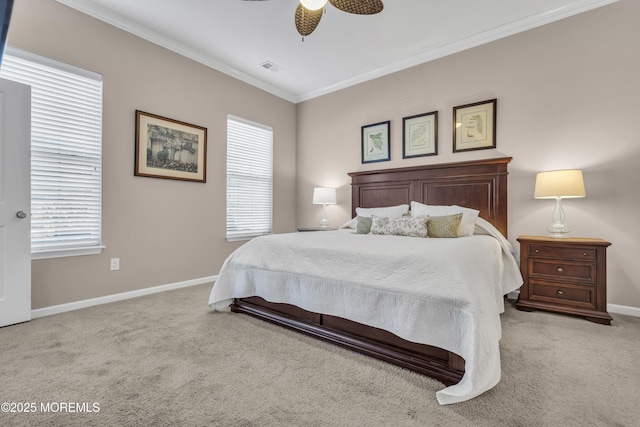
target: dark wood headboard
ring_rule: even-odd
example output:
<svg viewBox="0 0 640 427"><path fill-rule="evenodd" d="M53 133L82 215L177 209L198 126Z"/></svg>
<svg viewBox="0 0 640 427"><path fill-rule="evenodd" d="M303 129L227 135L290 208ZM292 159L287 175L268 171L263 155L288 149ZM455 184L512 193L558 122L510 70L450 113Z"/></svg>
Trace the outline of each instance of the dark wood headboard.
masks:
<svg viewBox="0 0 640 427"><path fill-rule="evenodd" d="M494 225L503 235L507 237L507 180L508 170L507 166L512 157L501 158L429 165L381 170L354 172L348 174L352 179L352 216L356 215L355 211L356 207L380 207L407 204L413 201L431 205L458 205L480 210L480 216Z"/></svg>

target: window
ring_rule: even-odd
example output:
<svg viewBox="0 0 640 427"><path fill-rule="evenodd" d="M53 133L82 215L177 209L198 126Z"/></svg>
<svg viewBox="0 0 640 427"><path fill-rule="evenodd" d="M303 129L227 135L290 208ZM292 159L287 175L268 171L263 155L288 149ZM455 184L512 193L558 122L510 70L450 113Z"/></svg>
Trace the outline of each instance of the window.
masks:
<svg viewBox="0 0 640 427"><path fill-rule="evenodd" d="M273 139L273 132L270 127L229 115L227 122L227 179L226 236L227 240L243 240L272 232L272 203L273 157L272 153Z"/></svg>
<svg viewBox="0 0 640 427"><path fill-rule="evenodd" d="M3 58L0 77L31 85L31 250L33 259L101 253L101 157L102 135L102 75L13 48L8 47Z"/></svg>

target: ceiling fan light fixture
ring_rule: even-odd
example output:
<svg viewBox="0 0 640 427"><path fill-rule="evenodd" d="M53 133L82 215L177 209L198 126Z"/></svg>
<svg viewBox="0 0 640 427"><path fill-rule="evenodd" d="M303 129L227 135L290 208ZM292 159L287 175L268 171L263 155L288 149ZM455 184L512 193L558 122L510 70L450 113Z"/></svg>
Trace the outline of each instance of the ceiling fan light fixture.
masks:
<svg viewBox="0 0 640 427"><path fill-rule="evenodd" d="M328 0L300 0L300 4L305 8L312 11L318 10L324 8Z"/></svg>
<svg viewBox="0 0 640 427"><path fill-rule="evenodd" d="M312 33L319 23L324 13L327 2L331 3L335 7L340 10L351 14L368 15L376 14L382 11L384 6L382 0L301 0L296 8L295 17L295 23L298 33L304 37Z"/></svg>

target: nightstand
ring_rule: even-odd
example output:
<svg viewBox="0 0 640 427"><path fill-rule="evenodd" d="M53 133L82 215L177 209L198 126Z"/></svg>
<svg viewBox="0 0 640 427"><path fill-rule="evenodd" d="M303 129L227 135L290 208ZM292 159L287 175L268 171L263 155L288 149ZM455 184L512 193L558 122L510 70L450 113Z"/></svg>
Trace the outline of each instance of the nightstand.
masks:
<svg viewBox="0 0 640 427"><path fill-rule="evenodd" d="M335 228L330 228L312 227L300 227L296 229L299 232L321 231L332 231L337 229Z"/></svg>
<svg viewBox="0 0 640 427"><path fill-rule="evenodd" d="M603 324L610 325L612 318L607 312L606 305L606 248L612 244L602 239L588 238L556 238L533 236L521 236L517 239L520 243L520 267L524 282L520 290L520 296L516 305L518 309L526 311L543 310L582 316L591 321Z"/></svg>

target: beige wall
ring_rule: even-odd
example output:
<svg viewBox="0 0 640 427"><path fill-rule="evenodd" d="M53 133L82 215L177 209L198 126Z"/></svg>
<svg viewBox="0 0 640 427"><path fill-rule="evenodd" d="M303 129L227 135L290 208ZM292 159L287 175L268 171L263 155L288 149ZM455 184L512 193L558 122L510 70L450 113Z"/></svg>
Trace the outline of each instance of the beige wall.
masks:
<svg viewBox="0 0 640 427"><path fill-rule="evenodd" d="M104 80L103 147L103 243L107 246L101 255L41 260L32 262L32 305L33 309L215 275L226 257L238 245L225 242L225 187L226 119L229 113L271 126L274 131L274 230L278 232L293 231L295 224L295 105L50 0L20 0L15 3L8 39L10 45L100 73ZM194 124L208 128L207 184L138 177L134 177L134 142L136 109ZM109 272L109 260L113 257L120 257L121 271Z"/></svg>
<svg viewBox="0 0 640 427"><path fill-rule="evenodd" d="M237 246L224 240L226 114L230 113L272 126L275 138L274 231L283 232L318 223L321 209L310 204L313 186L338 186L338 205L326 208L332 225L339 225L351 215L348 171L446 162L507 155L512 157L509 196L510 241L522 234L544 234L552 213L552 202L532 199L535 172L559 168L583 168L588 197L566 201L564 207L574 235L600 237L613 242L609 250L609 303L640 308L640 266L633 257L640 236L639 157L640 137L634 125L639 112L637 79L640 74L640 31L634 19L640 15L640 2L627 0L319 98L297 106L49 0L24 0L15 2L8 44L100 73L104 75L103 240L107 247L101 255L33 261L33 309L74 301L216 275L225 257ZM208 183L202 184L137 177L133 177L134 110L139 109L208 128ZM451 111L454 106L498 97L498 149L452 154ZM402 117L439 110L439 156L402 160L401 139ZM368 165L360 165L360 126L386 120L392 120L392 161ZM121 258L121 271L109 272L109 258Z"/></svg>
<svg viewBox="0 0 640 427"><path fill-rule="evenodd" d="M564 207L573 236L601 237L613 243L608 252L608 303L640 308L640 266L635 257L640 239L640 134L636 125L639 116L640 32L637 19L640 14L640 1L622 0L617 3L331 94L298 104L298 139L297 162L298 180L297 225L302 226L317 224L321 209L311 204L312 187L317 186L338 186L338 205L326 208L332 225L340 225L350 217L350 188L347 173L352 171L467 160L488 157L511 156L509 187L509 238L515 244L518 235L544 235L553 210L553 201L533 199L535 175L539 171L570 168L583 168L587 198L565 200ZM497 149L452 154L452 109L455 105L498 98ZM439 110L439 155L402 160L402 117ZM391 119L391 162L364 165L360 163L360 126Z"/></svg>

